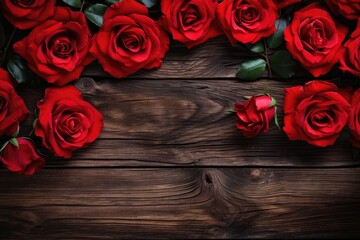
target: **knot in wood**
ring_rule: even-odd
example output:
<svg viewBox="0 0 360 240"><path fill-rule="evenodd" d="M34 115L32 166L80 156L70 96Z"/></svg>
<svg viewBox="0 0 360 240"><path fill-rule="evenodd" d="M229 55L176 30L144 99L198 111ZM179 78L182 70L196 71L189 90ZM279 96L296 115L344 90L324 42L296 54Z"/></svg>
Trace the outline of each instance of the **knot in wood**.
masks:
<svg viewBox="0 0 360 240"><path fill-rule="evenodd" d="M254 180L259 180L261 178L261 174L262 174L260 170L259 169L255 169L251 171L250 176L251 174L251 179Z"/></svg>
<svg viewBox="0 0 360 240"><path fill-rule="evenodd" d="M76 89L77 88L82 92L87 92L93 89L95 85L95 82L93 78L88 77L84 77L79 79L75 82Z"/></svg>

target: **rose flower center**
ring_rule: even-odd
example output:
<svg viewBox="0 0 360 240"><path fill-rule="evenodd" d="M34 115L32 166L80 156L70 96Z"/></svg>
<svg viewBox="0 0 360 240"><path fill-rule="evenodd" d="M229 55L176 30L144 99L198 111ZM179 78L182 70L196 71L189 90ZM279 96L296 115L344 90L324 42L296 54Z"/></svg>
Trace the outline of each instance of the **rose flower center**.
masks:
<svg viewBox="0 0 360 240"><path fill-rule="evenodd" d="M17 6L20 7L24 8L28 7L33 4L34 0L12 0L12 3Z"/></svg>
<svg viewBox="0 0 360 240"><path fill-rule="evenodd" d="M307 24L300 31L300 36L306 50L310 51L322 51L326 46L328 38L324 25L320 20L317 19Z"/></svg>
<svg viewBox="0 0 360 240"><path fill-rule="evenodd" d="M258 13L256 9L253 6L245 5L241 7L240 12L240 18L242 22L251 22L257 19L258 17Z"/></svg>
<svg viewBox="0 0 360 240"><path fill-rule="evenodd" d="M77 112L64 112L58 121L58 131L61 136L68 141L71 142L75 141L80 140L79 137L82 136L83 132L89 127L88 124L86 116L81 113Z"/></svg>
<svg viewBox="0 0 360 240"><path fill-rule="evenodd" d="M54 55L60 58L66 58L73 54L75 51L75 45L68 37L64 36L56 36L52 38L48 47L52 51Z"/></svg>
<svg viewBox="0 0 360 240"><path fill-rule="evenodd" d="M200 18L199 12L197 6L193 5L191 5L187 7L187 8L180 12L181 16L183 20L183 25L186 26L192 25L197 22Z"/></svg>
<svg viewBox="0 0 360 240"><path fill-rule="evenodd" d="M333 120L333 112L325 111L320 111L322 112L318 112L312 115L308 120L309 125L313 126L314 127L323 127L329 125Z"/></svg>
<svg viewBox="0 0 360 240"><path fill-rule="evenodd" d="M133 52L135 53L140 51L142 45L144 40L143 37L140 36L135 33L131 32L122 32L116 40L116 42L117 46L127 51Z"/></svg>

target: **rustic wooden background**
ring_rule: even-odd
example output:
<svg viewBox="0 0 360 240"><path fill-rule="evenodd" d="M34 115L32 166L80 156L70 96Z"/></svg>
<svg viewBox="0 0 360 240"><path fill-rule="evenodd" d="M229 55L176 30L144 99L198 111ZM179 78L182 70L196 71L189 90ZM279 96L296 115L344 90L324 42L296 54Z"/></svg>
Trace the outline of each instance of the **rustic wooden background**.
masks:
<svg viewBox="0 0 360 240"><path fill-rule="evenodd" d="M71 160L58 159L49 157L45 168L33 176L19 176L2 169L0 173L0 239L17 239L116 238L316 238L360 238L360 160L351 158L351 146L347 143L340 143L330 148L317 148L302 142L290 142L282 131L273 126L268 134L250 140L243 138L234 125L237 116L230 112L234 102L243 101L242 96L262 93L265 86L282 106L283 88L303 83L311 78L306 74L291 81L265 77L257 82L242 82L234 78L238 65L249 56L239 49L233 48L223 36L190 50L177 43L172 43L161 70L142 71L126 79L112 79L96 64L89 66L75 84L84 94L85 98L103 113L105 120L104 129L99 139L88 148L76 152ZM44 88L20 89L29 108L34 109L36 101L42 98ZM23 130L23 134L29 133L32 119L28 119Z"/></svg>

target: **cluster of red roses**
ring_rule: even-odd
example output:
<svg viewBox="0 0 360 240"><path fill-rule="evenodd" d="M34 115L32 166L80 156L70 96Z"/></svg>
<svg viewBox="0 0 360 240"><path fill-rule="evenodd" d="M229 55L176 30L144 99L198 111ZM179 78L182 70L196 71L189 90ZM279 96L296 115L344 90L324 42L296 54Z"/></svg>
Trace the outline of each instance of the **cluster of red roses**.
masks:
<svg viewBox="0 0 360 240"><path fill-rule="evenodd" d="M357 20L357 27L347 39L348 28L334 19L324 6L317 2L310 4L295 12L291 22L284 31L284 36L288 50L315 78L328 73L336 63L340 63L340 69L359 77L360 73L360 2L349 0L330 0L326 2L331 10L336 14L341 14L349 20ZM303 140L313 145L324 147L334 144L339 137L346 124L351 132L351 141L354 147L360 147L360 90L355 90L351 88L339 89L334 84L324 81L314 80L305 85L285 89L284 106L284 130L290 140ZM253 137L259 134L268 132L270 123L276 114L276 101L268 95L258 95L249 99L243 104L235 104L235 110L238 117L236 125L246 137ZM291 4L298 1L286 1Z"/></svg>
<svg viewBox="0 0 360 240"><path fill-rule="evenodd" d="M125 77L143 68L148 69L159 67L169 47L169 38L167 32L171 33L173 39L182 42L189 48L205 42L209 39L224 33L232 44L240 43L253 44L264 38L268 37L276 31L275 21L278 17L278 10L301 1L297 0L286 1L282 0L225 0L220 3L216 0L194 0L184 1L166 0L160 2L162 15L159 20L155 21L148 16L148 10L145 6L134 0L121 1L108 7L103 16L103 24L97 33L92 37L87 24L84 13L80 11L75 12L66 7L55 7L56 0L34 0L30 1L20 0L3 0L1 4L2 11L5 17L17 28L24 29L35 27L28 36L14 45L14 51L25 59L32 71L50 83L62 86L78 78L86 65L96 59L109 74L117 78ZM334 20L325 7L315 2L296 12L292 22L285 31L285 38L288 49L295 59L299 60L304 67L316 77L325 74L340 60L342 70L360 76L360 67L358 57L358 47L360 40L360 28L354 31L350 39L342 47L342 43L348 31L347 27ZM340 13L352 20L359 18L360 4L357 0L338 0L325 1L336 13Z"/></svg>
<svg viewBox="0 0 360 240"><path fill-rule="evenodd" d="M82 99L82 95L74 86L68 86L46 89L44 99L38 102L39 113L37 118L34 123L34 134L42 139L42 143L45 147L53 152L55 156L70 158L73 151L84 147L95 140L99 135L103 126L103 116L92 105ZM25 120L28 116L29 112L22 98L16 93L11 81L9 74L1 69L0 74L0 136L7 136L10 138L1 148L2 153L0 160L8 169L14 172L24 174L33 174L39 168L43 167L45 161L37 152L30 138L23 137L19 137L19 123Z"/></svg>
<svg viewBox="0 0 360 240"><path fill-rule="evenodd" d="M52 84L59 86L46 89L44 100L38 102L39 114L35 127L35 135L41 138L44 146L49 149L57 156L69 158L74 150L84 147L98 137L103 125L103 118L97 110L82 99L80 92L73 87L65 85L79 78L85 66L97 59L105 71L117 78L125 77L143 68L148 69L160 67L162 60L169 48L169 36L191 48L223 33L233 45L237 43L252 44L273 34L276 30L275 21L278 17L279 9L301 2L301 0L224 0L220 2L216 0L162 0L160 3L162 15L157 21L150 18L147 7L134 0L123 0L115 3L108 7L103 16L97 16L103 23L93 37L83 11L74 11L68 7L56 6L56 0L1 0L0 7L4 17L18 29L33 29L27 36L13 45L13 51L26 60L28 66L34 73ZM360 23L345 44L342 44L349 29L333 19L326 7L317 3L313 3L296 12L291 23L284 32L288 50L304 67L316 77L327 73L339 61L341 70L360 77L359 49L360 43ZM312 82L305 86L287 89L285 96L285 131L291 139L302 139L319 146L325 146L333 143L348 120L354 137L359 138L359 110L357 92L353 98L353 108L343 99L334 85L318 82ZM0 80L0 135L13 137L3 145L1 161L12 171L31 175L36 169L44 164L44 160L37 154L30 140L17 137L19 123L25 119L28 113L23 101L15 92L7 73L3 71ZM251 115L242 104L235 106L239 116L238 127L248 132L246 136L253 136L268 129L270 119L275 115L274 99L266 97L252 97L248 104L251 109L266 109L263 114ZM350 20L358 20L360 13L360 4L358 0L330 0L325 2L335 14L341 14ZM257 124L256 120L263 121L265 125Z"/></svg>
<svg viewBox="0 0 360 240"><path fill-rule="evenodd" d="M285 89L284 106L284 125L283 129L288 136L290 140L302 140L316 146L323 147L333 145L340 135L346 124L349 128L352 136L350 140L354 147L360 148L360 88L355 90L351 87L340 89L334 84L326 81L316 80L307 82L305 86L297 86ZM242 132L245 136L250 138L262 133L268 132L270 123L273 119L275 115L276 105L276 101L268 95L258 95L250 98L243 104L235 104L235 110L238 117L236 125Z"/></svg>
<svg viewBox="0 0 360 240"><path fill-rule="evenodd" d="M103 126L103 118L100 112L89 103L82 99L82 94L73 85L61 86L78 78L86 65L93 60L88 53L91 40L91 36L84 13L71 11L70 8L55 7L56 0L19 1L1 1L0 5L4 16L16 27L20 29L34 28L27 37L13 45L14 51L23 57L34 72L50 83L54 83L63 87L51 87L46 89L44 99L39 101L37 106L39 110L38 115L34 123L34 134L41 138L43 146L52 151L55 156L67 158L71 157L73 151L85 147L99 136ZM15 91L13 87L17 84L7 72L0 68L0 136L7 136L7 140L2 147L0 161L11 171L23 174L32 174L46 162L37 152L32 140L26 137L19 137L19 124L28 117L29 112L22 98Z"/></svg>

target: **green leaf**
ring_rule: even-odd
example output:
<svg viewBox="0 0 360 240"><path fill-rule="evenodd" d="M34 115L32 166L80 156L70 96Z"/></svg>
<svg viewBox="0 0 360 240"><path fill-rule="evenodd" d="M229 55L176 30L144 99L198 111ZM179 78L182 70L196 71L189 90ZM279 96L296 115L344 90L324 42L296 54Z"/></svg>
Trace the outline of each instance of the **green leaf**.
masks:
<svg viewBox="0 0 360 240"><path fill-rule="evenodd" d="M262 76L265 72L266 64L264 60L259 58L260 59L249 60L245 62L244 62L240 65L236 75L237 78L248 81L252 81L257 79Z"/></svg>
<svg viewBox="0 0 360 240"><path fill-rule="evenodd" d="M62 0L62 1L72 7L76 8L80 8L82 3L81 0Z"/></svg>
<svg viewBox="0 0 360 240"><path fill-rule="evenodd" d="M6 40L5 38L6 34L5 36L5 31L3 26L1 22L0 23L0 49L1 49L5 46Z"/></svg>
<svg viewBox="0 0 360 240"><path fill-rule="evenodd" d="M158 0L137 0L142 3L148 8L150 8L157 4Z"/></svg>
<svg viewBox="0 0 360 240"><path fill-rule="evenodd" d="M260 41L255 44L248 44L246 45L251 52L258 53L264 53L265 50L263 42L264 41Z"/></svg>
<svg viewBox="0 0 360 240"><path fill-rule="evenodd" d="M246 99L249 99L253 96L242 96Z"/></svg>
<svg viewBox="0 0 360 240"><path fill-rule="evenodd" d="M103 22L103 16L107 8L107 5L97 3L89 7L84 11L85 15L87 18L88 19L96 25L98 26L102 26Z"/></svg>
<svg viewBox="0 0 360 240"><path fill-rule="evenodd" d="M105 0L105 2L107 5L111 5L117 3L117 2L121 2L123 0Z"/></svg>
<svg viewBox="0 0 360 240"><path fill-rule="evenodd" d="M294 60L289 52L285 50L281 50L274 53L274 54L269 57L270 66L273 72L277 74L279 77L284 78L289 78L295 75L298 68L298 63Z"/></svg>
<svg viewBox="0 0 360 240"><path fill-rule="evenodd" d="M267 44L269 48L275 48L279 47L282 43L284 39L284 31L287 26L287 23L285 19L277 19L275 22L276 28L276 32L272 35L266 39Z"/></svg>
<svg viewBox="0 0 360 240"><path fill-rule="evenodd" d="M270 107L276 106L277 102L276 99L271 97L272 100L270 104Z"/></svg>
<svg viewBox="0 0 360 240"><path fill-rule="evenodd" d="M7 68L9 72L19 84L21 84L25 83L28 79L30 75L30 72L26 64L22 58L20 56L16 55L9 60L7 64Z"/></svg>
<svg viewBox="0 0 360 240"><path fill-rule="evenodd" d="M19 148L19 146L18 142L16 138L11 138L9 141L10 143L18 148Z"/></svg>

